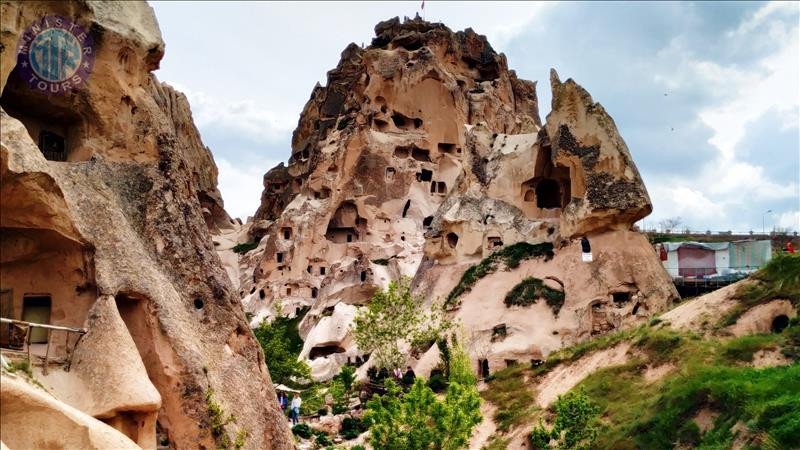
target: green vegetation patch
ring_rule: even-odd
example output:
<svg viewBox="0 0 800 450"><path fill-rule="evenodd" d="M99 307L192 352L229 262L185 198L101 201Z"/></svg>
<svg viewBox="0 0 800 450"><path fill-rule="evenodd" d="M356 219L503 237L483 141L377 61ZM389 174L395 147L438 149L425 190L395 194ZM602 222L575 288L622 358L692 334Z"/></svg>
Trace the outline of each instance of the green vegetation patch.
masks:
<svg viewBox="0 0 800 450"><path fill-rule="evenodd" d="M537 409L533 393L530 388L530 383L525 375L528 370L523 366L513 366L495 373L492 377L489 388L481 393L482 397L497 407L494 418L499 431L505 432L512 428L520 425L532 416Z"/></svg>
<svg viewBox="0 0 800 450"><path fill-rule="evenodd" d="M249 242L251 243L246 243L238 244L231 249L236 253L243 254L248 252L257 248L259 243L257 242Z"/></svg>
<svg viewBox="0 0 800 450"><path fill-rule="evenodd" d="M445 301L445 307L453 306L461 295L470 289L480 279L484 277L488 274L496 271L501 263L508 269L512 269L518 267L521 262L528 259L537 258L543 258L549 261L553 256L553 245L549 243L532 244L525 242L520 242L501 249L484 258L480 263L472 266L465 271L458 283L448 295Z"/></svg>
<svg viewBox="0 0 800 450"><path fill-rule="evenodd" d="M553 311L557 316L564 302L564 293L546 286L540 278L528 277L516 285L509 291L504 300L506 306L514 306L512 305L527 306L533 304L540 298L544 298Z"/></svg>
<svg viewBox="0 0 800 450"><path fill-rule="evenodd" d="M261 345L265 355L265 359L273 381L282 384L292 387L299 387L294 379L308 379L311 371L306 364L298 359L303 346L303 342L299 335L298 325L307 311L307 308L293 318L278 316L270 323L265 321L252 331Z"/></svg>
<svg viewBox="0 0 800 450"><path fill-rule="evenodd" d="M735 295L739 302L720 324L724 327L734 324L743 313L755 306L777 299L786 299L796 306L800 305L800 254L779 253L775 255L767 265L750 277L753 281L741 287Z"/></svg>

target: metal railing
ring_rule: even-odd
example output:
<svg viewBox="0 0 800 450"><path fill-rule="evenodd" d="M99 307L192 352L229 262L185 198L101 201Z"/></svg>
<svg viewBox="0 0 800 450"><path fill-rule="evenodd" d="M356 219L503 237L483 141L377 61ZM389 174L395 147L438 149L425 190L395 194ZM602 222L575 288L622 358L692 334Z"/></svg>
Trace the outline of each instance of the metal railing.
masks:
<svg viewBox="0 0 800 450"><path fill-rule="evenodd" d="M19 320L4 318L0 317L0 323L5 324L9 327L9 345L7 348L11 350L18 350L18 348L11 347L12 329L22 329L24 333L22 340L24 344L24 348L23 352L27 351L27 360L32 362L31 343L32 330L36 328L47 329L47 338L45 354L43 360L43 374L47 376L50 353L50 348L54 331L65 332L65 348L66 352L65 365L65 371L69 371L75 349L83 336L87 333L86 329L34 323ZM74 343L70 349L70 337L73 333L78 335Z"/></svg>

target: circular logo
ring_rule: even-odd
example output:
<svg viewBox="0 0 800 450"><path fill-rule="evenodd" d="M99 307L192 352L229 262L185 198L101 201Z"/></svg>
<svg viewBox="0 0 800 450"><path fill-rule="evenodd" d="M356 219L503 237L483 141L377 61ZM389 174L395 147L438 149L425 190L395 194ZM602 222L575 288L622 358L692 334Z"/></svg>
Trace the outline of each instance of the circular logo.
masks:
<svg viewBox="0 0 800 450"><path fill-rule="evenodd" d="M34 89L52 94L61 94L80 88L87 80L94 64L94 55L93 40L83 27L66 18L58 16L46 16L30 25L21 36L17 52L17 68L22 78Z"/></svg>

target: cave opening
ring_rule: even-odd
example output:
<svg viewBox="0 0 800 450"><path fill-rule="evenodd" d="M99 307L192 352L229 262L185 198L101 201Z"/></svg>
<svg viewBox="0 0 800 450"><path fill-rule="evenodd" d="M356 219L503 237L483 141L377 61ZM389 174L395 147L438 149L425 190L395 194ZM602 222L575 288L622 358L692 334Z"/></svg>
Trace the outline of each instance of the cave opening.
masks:
<svg viewBox="0 0 800 450"><path fill-rule="evenodd" d="M448 244L450 248L454 248L457 246L459 238L457 234L452 232L451 232L446 235L446 239Z"/></svg>
<svg viewBox="0 0 800 450"><path fill-rule="evenodd" d="M347 350L337 345L320 345L312 348L309 354L309 359L315 359L328 356L339 353L343 353Z"/></svg>
<svg viewBox="0 0 800 450"><path fill-rule="evenodd" d="M410 208L411 204L411 200L409 198L405 204L405 205L402 212L402 218L406 218L408 211Z"/></svg>
<svg viewBox="0 0 800 450"><path fill-rule="evenodd" d="M773 320L771 326L771 331L774 333L780 333L789 326L790 321L787 315L777 315Z"/></svg>
<svg viewBox="0 0 800 450"><path fill-rule="evenodd" d="M535 188L537 207L544 209L557 208L561 208L561 192L559 184L556 180L547 178L541 180L537 183Z"/></svg>
<svg viewBox="0 0 800 450"><path fill-rule="evenodd" d="M428 182L432 181L433 171L425 169L422 169L421 171L417 173L417 181L424 182Z"/></svg>

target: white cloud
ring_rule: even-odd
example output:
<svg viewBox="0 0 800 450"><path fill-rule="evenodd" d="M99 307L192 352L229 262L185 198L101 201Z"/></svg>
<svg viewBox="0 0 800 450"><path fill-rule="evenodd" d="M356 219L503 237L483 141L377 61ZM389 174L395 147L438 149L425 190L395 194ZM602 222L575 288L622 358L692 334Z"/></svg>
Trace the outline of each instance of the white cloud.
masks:
<svg viewBox="0 0 800 450"><path fill-rule="evenodd" d="M226 211L233 217L239 217L244 221L248 216L252 216L260 203L260 199L263 188L263 174L270 168L276 165L279 161L263 160L259 163L241 167L233 164L223 158L216 158L219 174L218 179L219 189L222 195Z"/></svg>
<svg viewBox="0 0 800 450"><path fill-rule="evenodd" d="M296 118L291 118L260 106L252 100L246 99L235 101L224 101L207 93L193 90L179 83L171 83L178 90L186 95L191 106L194 123L201 131L205 128L216 127L225 129L234 135L241 133L252 140L258 142L273 142L281 140L291 133L296 124Z"/></svg>
<svg viewBox="0 0 800 450"><path fill-rule="evenodd" d="M800 210L796 210L794 211L789 211L781 213L777 218L775 222L777 227L796 231L800 231Z"/></svg>

